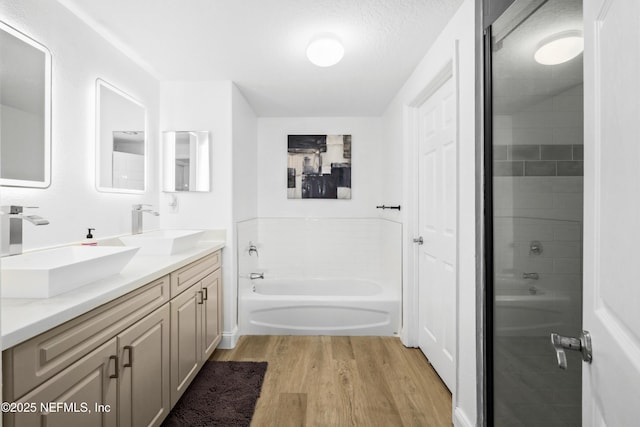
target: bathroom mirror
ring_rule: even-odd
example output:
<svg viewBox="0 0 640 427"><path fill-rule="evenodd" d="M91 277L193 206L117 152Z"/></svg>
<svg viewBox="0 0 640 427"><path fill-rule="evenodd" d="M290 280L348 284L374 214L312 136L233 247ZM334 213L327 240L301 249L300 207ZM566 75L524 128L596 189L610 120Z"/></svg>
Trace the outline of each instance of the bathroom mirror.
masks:
<svg viewBox="0 0 640 427"><path fill-rule="evenodd" d="M181 192L185 191L198 192L210 192L210 140L208 131L165 131L163 135L164 178L163 191L168 192Z"/></svg>
<svg viewBox="0 0 640 427"><path fill-rule="evenodd" d="M11 27L0 21L0 185L11 186L45 188L50 185L51 167L51 55L47 48Z"/></svg>
<svg viewBox="0 0 640 427"><path fill-rule="evenodd" d="M99 191L129 193L143 193L146 187L146 110L141 103L119 89L101 79L97 79L96 84L96 186Z"/></svg>

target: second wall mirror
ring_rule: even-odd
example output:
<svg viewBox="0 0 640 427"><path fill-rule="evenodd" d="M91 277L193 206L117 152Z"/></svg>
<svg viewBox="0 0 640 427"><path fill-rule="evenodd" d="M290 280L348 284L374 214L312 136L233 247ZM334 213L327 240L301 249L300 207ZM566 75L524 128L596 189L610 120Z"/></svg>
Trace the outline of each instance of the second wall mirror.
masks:
<svg viewBox="0 0 640 427"><path fill-rule="evenodd" d="M101 79L97 79L96 84L96 186L99 191L109 192L138 193L144 192L146 187L146 163L147 159L146 130L146 111L144 106L138 101L119 89Z"/></svg>
<svg viewBox="0 0 640 427"><path fill-rule="evenodd" d="M210 140L208 131L165 131L163 135L164 180L163 185L163 192L210 192Z"/></svg>

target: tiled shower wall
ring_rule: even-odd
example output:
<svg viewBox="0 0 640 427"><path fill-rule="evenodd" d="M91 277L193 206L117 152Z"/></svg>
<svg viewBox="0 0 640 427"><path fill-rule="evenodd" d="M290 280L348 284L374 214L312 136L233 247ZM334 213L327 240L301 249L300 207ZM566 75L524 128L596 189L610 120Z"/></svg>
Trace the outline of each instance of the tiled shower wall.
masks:
<svg viewBox="0 0 640 427"><path fill-rule="evenodd" d="M401 224L393 221L375 218L261 218L237 223L239 259L239 276L242 277L251 272L265 272L265 278L345 278L368 279L397 288L400 293L401 277ZM247 250L250 239L258 248L259 256L249 256Z"/></svg>
<svg viewBox="0 0 640 427"><path fill-rule="evenodd" d="M512 114L496 117L494 139L494 258L496 274L521 279L523 273L539 273L539 279L518 282L526 298L554 296L559 305L568 307L561 317L561 325L553 325L553 331L570 336L579 334L581 325L582 277L583 151L582 86L578 85L555 96L540 95L540 101ZM496 402L496 425L556 425L571 426L580 424L581 362L570 353L569 370L558 370L549 340L550 327L543 334L539 328L530 334L518 330L495 334L494 361L497 367L495 378ZM509 314L528 319L527 309L514 310ZM530 251L533 241L541 243L542 253L536 254ZM536 86L536 81L520 82L521 90ZM529 287L539 288L539 293L527 296ZM506 295L510 290L496 288L496 293ZM550 322L557 317L545 313L545 320ZM513 324L505 324L502 329L507 330Z"/></svg>
<svg viewBox="0 0 640 427"><path fill-rule="evenodd" d="M496 116L494 122L494 210L496 231L495 242L495 260L496 274L511 275L520 278L524 272L534 272L540 274L540 280L531 282L545 288L547 292L558 294L577 302L576 311L569 317L575 319L567 327L569 331L580 323L579 311L582 292L582 263L583 157L583 85L576 86L553 96L540 94L539 101L509 115ZM528 253L532 241L540 241L544 249L542 255L536 256Z"/></svg>
<svg viewBox="0 0 640 427"><path fill-rule="evenodd" d="M583 176L583 145L552 145L542 144L536 145L528 144L526 145L494 145L493 149L494 169L494 176Z"/></svg>
<svg viewBox="0 0 640 427"><path fill-rule="evenodd" d="M542 93L533 98L539 100L519 110L511 113L494 116L494 176L583 176L583 84L578 85L553 96ZM519 97L526 88L519 88L512 93L501 94L500 103L507 105L509 96ZM535 87L535 82L528 83Z"/></svg>

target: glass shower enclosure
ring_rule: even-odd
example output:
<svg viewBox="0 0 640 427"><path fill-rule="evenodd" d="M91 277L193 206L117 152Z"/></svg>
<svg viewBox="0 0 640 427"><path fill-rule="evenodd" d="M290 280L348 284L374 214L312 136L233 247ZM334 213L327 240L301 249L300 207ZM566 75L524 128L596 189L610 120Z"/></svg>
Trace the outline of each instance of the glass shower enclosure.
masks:
<svg viewBox="0 0 640 427"><path fill-rule="evenodd" d="M551 332L574 337L581 333L582 290L583 134L582 0L517 0L488 28L485 45L488 77L488 133L485 164L487 179L486 201L488 206L487 237L489 241L487 263L488 278L487 325L490 337L487 345L488 424L498 426L581 426L581 360L579 354L568 354L567 369L560 369L550 338Z"/></svg>

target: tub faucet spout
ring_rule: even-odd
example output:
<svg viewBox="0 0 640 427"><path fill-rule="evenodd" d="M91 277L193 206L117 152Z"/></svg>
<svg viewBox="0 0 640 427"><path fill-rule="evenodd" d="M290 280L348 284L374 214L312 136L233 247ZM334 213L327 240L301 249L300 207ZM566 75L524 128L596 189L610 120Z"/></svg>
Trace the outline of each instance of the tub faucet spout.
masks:
<svg viewBox="0 0 640 427"><path fill-rule="evenodd" d="M258 279L264 279L264 273L250 273L250 278L251 280Z"/></svg>

